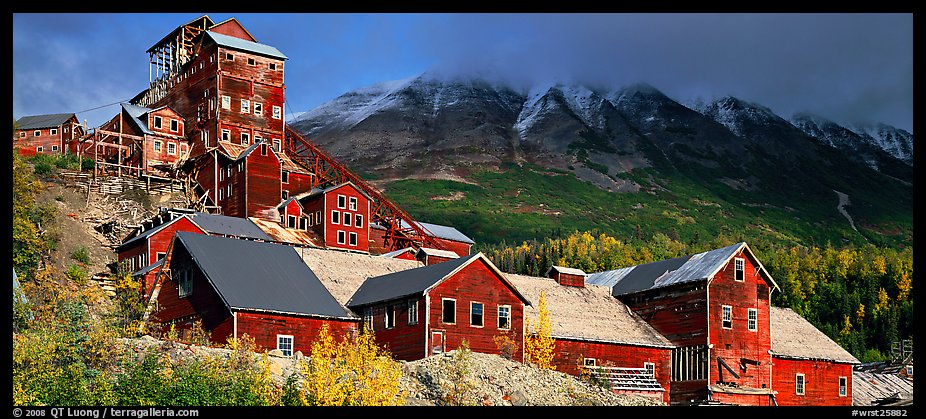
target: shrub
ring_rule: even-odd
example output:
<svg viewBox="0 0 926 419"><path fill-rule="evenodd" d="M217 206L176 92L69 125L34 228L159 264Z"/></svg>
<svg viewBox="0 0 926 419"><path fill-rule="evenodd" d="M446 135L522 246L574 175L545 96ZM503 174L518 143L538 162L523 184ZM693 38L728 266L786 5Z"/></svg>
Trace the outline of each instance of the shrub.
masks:
<svg viewBox="0 0 926 419"><path fill-rule="evenodd" d="M90 262L89 253L88 249L84 246L80 246L73 250L71 254L71 258L81 263L86 264Z"/></svg>
<svg viewBox="0 0 926 419"><path fill-rule="evenodd" d="M88 276L87 271L83 268L78 265L74 264L69 264L67 269L66 276L72 281L78 284L83 285L87 284Z"/></svg>

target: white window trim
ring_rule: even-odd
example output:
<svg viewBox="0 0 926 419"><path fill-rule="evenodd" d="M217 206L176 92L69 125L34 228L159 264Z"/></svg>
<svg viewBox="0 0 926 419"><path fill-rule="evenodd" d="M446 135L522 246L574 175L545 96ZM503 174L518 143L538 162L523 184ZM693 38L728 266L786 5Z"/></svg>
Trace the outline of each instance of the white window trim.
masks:
<svg viewBox="0 0 926 419"><path fill-rule="evenodd" d="M180 128L180 121L175 119L171 119L170 122L170 131L173 132L178 132Z"/></svg>
<svg viewBox="0 0 926 419"><path fill-rule="evenodd" d="M797 373L795 377L795 389L796 395L805 395L806 389L806 384L805 375L801 373Z"/></svg>
<svg viewBox="0 0 926 419"><path fill-rule="evenodd" d="M307 230L307 226L308 222L307 217L303 216L300 216L299 219L299 229L304 231Z"/></svg>
<svg viewBox="0 0 926 419"><path fill-rule="evenodd" d="M172 142L169 141L167 144L167 153L171 155L176 155L176 143ZM173 148L173 151L170 150Z"/></svg>
<svg viewBox="0 0 926 419"><path fill-rule="evenodd" d="M737 257L739 258L734 258L734 281L739 282L745 282L745 258L741 258ZM736 279L738 271L742 271L743 275L742 274L743 279ZM739 268L741 264L741 269Z"/></svg>
<svg viewBox="0 0 926 419"><path fill-rule="evenodd" d="M221 95L221 108L223 109L230 110L230 106L231 100L230 96L225 95Z"/></svg>
<svg viewBox="0 0 926 419"><path fill-rule="evenodd" d="M281 173L281 179L282 183L289 183L289 171L285 170L282 170Z"/></svg>
<svg viewBox="0 0 926 419"><path fill-rule="evenodd" d="M51 130L50 128L50 135L57 135L57 130L56 128L52 128Z"/></svg>
<svg viewBox="0 0 926 419"><path fill-rule="evenodd" d="M272 142L272 146L274 150L279 152L280 150L280 140L278 139L273 139Z"/></svg>
<svg viewBox="0 0 926 419"><path fill-rule="evenodd" d="M156 152L160 152L163 150L162 146L162 142L158 140L154 140L153 146L153 150Z"/></svg>
<svg viewBox="0 0 926 419"><path fill-rule="evenodd" d="M271 70L276 70L276 63L271 62L269 63L268 64L268 69Z"/></svg>
<svg viewBox="0 0 926 419"><path fill-rule="evenodd" d="M221 137L222 141L230 141L230 130L228 129L222 129L221 132Z"/></svg>
<svg viewBox="0 0 926 419"><path fill-rule="evenodd" d="M36 149L37 152L43 152L44 150L43 146L37 146Z"/></svg>
<svg viewBox="0 0 926 419"><path fill-rule="evenodd" d="M441 313L441 324L456 324L456 313L457 309L456 304L456 299L448 298L442 298ZM447 301L452 301L454 305L453 316L453 322L446 322L445 315L446 311L445 309Z"/></svg>
<svg viewBox="0 0 926 419"><path fill-rule="evenodd" d="M644 370L650 369L653 373L654 378L655 376L655 363L649 362L644 362Z"/></svg>
<svg viewBox="0 0 926 419"><path fill-rule="evenodd" d="M33 136L37 137L40 136L41 136L41 130L35 130L33 134Z"/></svg>
<svg viewBox="0 0 926 419"><path fill-rule="evenodd" d="M839 397L847 397L848 393L848 380L846 376L841 376L838 378L839 388Z"/></svg>
<svg viewBox="0 0 926 419"><path fill-rule="evenodd" d="M253 105L253 114L257 116L262 116L262 104L257 102L256 101Z"/></svg>
<svg viewBox="0 0 926 419"><path fill-rule="evenodd" d="M354 211L358 210L357 209L357 198L355 197L349 197L348 200L348 209Z"/></svg>
<svg viewBox="0 0 926 419"><path fill-rule="evenodd" d="M292 356L294 352L294 335L287 335L277 334L277 345L276 349L280 350L284 356ZM281 347L281 339L288 339L290 348L289 349L290 354L286 354L286 350Z"/></svg>
<svg viewBox="0 0 926 419"><path fill-rule="evenodd" d="M758 319L758 308L749 308L747 318L747 329L754 332L757 331ZM751 319L750 316L754 314L754 319Z"/></svg>
<svg viewBox="0 0 926 419"><path fill-rule="evenodd" d="M368 307L364 309L364 324L368 327L370 331L374 331L373 316L373 309L372 307Z"/></svg>
<svg viewBox="0 0 926 419"><path fill-rule="evenodd" d="M485 304L481 302L475 301L471 301L470 306L470 327L484 328L485 320ZM480 305L482 309L481 320L481 324L477 325L473 323L474 317L474 308L476 304Z"/></svg>
<svg viewBox="0 0 926 419"><path fill-rule="evenodd" d="M722 309L721 324L723 329L727 329L729 330L733 328L733 317L732 306L726 305L722 305ZM723 324L725 320L725 314L728 308L730 313L729 317L729 321L730 325L729 327L724 326Z"/></svg>
<svg viewBox="0 0 926 419"><path fill-rule="evenodd" d="M52 145L52 151L57 151L59 150L59 146L57 145Z"/></svg>
<svg viewBox="0 0 926 419"><path fill-rule="evenodd" d="M226 53L225 55L225 59L228 60L234 60L234 55L230 53Z"/></svg>
<svg viewBox="0 0 926 419"><path fill-rule="evenodd" d="M364 227L363 222L363 215L361 214L355 214L354 218L355 220L355 227L358 228L362 228Z"/></svg>
<svg viewBox="0 0 926 419"><path fill-rule="evenodd" d="M352 226L352 214L345 211L342 215L342 224L345 226Z"/></svg>
<svg viewBox="0 0 926 419"><path fill-rule="evenodd" d="M240 141L242 145L249 145L250 143L250 134L248 133L242 132L240 135Z"/></svg>
<svg viewBox="0 0 926 419"><path fill-rule="evenodd" d="M348 235L348 245L353 246L358 246L358 237L356 232L349 232Z"/></svg>
<svg viewBox="0 0 926 419"><path fill-rule="evenodd" d="M340 212L336 210L332 210L331 212L331 216L330 218L331 224L338 225L340 224Z"/></svg>
<svg viewBox="0 0 926 419"><path fill-rule="evenodd" d="M275 119L281 119L282 117L282 108L279 106L274 106L276 105L272 106L272 118Z"/></svg>
<svg viewBox="0 0 926 419"><path fill-rule="evenodd" d="M342 209L346 209L346 205L347 199L346 195L338 194L337 197L337 208Z"/></svg>
<svg viewBox="0 0 926 419"><path fill-rule="evenodd" d="M250 113L250 100L246 99L241 99L240 102L240 112L243 113Z"/></svg>
<svg viewBox="0 0 926 419"><path fill-rule="evenodd" d="M231 198L232 196L232 192L233 190L232 185L230 182L227 186L227 194L226 192L227 198Z"/></svg>
<svg viewBox="0 0 926 419"><path fill-rule="evenodd" d="M384 329L395 329L395 305L387 305L384 310ZM391 325L389 324L391 319Z"/></svg>
<svg viewBox="0 0 926 419"><path fill-rule="evenodd" d="M409 325L413 325L418 323L418 319L417 300L412 299L407 301L406 305L407 311L407 317L408 315L407 324Z"/></svg>
<svg viewBox="0 0 926 419"><path fill-rule="evenodd" d="M512 321L511 309L511 305L498 305L497 321L502 318L501 313L502 315L502 308L507 308L507 327L499 327L498 330L510 330ZM496 323L498 326L498 321Z"/></svg>
<svg viewBox="0 0 926 419"><path fill-rule="evenodd" d="M595 367L597 366L597 362L596 358L583 358L583 366L586 367Z"/></svg>
<svg viewBox="0 0 926 419"><path fill-rule="evenodd" d="M256 64L256 60L252 57L248 57L247 62L247 64L251 66L255 66Z"/></svg>
<svg viewBox="0 0 926 419"><path fill-rule="evenodd" d="M162 120L163 119L159 116L153 116L152 120L153 126L154 128L158 128L159 129L163 127Z"/></svg>
<svg viewBox="0 0 926 419"><path fill-rule="evenodd" d="M345 245L346 244L345 239L346 241L346 232L341 230L337 230L337 244L341 245Z"/></svg>

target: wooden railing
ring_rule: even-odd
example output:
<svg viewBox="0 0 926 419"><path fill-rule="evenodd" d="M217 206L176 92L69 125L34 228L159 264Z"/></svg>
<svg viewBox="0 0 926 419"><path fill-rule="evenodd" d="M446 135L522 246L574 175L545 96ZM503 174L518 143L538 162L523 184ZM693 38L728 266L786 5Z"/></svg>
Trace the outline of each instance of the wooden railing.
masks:
<svg viewBox="0 0 926 419"><path fill-rule="evenodd" d="M655 378L654 374L645 368L632 368L593 366L586 366L585 368L591 378L596 381L608 383L611 390L652 391L665 391Z"/></svg>

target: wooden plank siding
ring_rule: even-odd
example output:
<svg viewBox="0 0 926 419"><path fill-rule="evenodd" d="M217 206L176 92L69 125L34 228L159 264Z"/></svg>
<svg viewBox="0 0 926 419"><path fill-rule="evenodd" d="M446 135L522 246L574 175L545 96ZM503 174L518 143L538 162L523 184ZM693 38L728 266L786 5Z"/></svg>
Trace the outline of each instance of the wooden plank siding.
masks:
<svg viewBox="0 0 926 419"><path fill-rule="evenodd" d="M261 211L274 208L281 202L280 160L268 145L260 145L247 156L245 170L247 178L246 182L245 201L246 214L237 216L259 216Z"/></svg>
<svg viewBox="0 0 926 419"><path fill-rule="evenodd" d="M624 296L620 296L620 300L630 307L647 322L674 344L680 347L698 345L705 345L707 341L707 318L706 314L707 300L704 282L693 284L689 284L646 291Z"/></svg>
<svg viewBox="0 0 926 419"><path fill-rule="evenodd" d="M581 287L585 286L585 276L557 272L554 279L561 285L568 286Z"/></svg>
<svg viewBox="0 0 926 419"><path fill-rule="evenodd" d="M147 258L148 264L156 262L158 253L166 253L175 234L179 231L185 231L205 234L207 233L194 224L187 217L181 217L170 222L170 224L145 239L139 241L134 245L119 252L117 258L120 262L124 260L133 258L140 254L146 254ZM153 284L154 277L147 274L143 290L146 294L150 291ZM146 266L139 266L133 270L141 269Z"/></svg>
<svg viewBox="0 0 926 419"><path fill-rule="evenodd" d="M442 245L444 250L452 251L456 253L461 257L469 255L471 251L471 244L440 238L435 238L436 241Z"/></svg>
<svg viewBox="0 0 926 419"><path fill-rule="evenodd" d="M818 360L804 360L775 357L773 371L773 388L777 391L776 400L780 406L852 406L852 383L853 373L852 364L834 362ZM804 374L804 394L799 396L796 392L796 377L797 373ZM839 377L846 377L846 396L839 396Z"/></svg>
<svg viewBox="0 0 926 419"><path fill-rule="evenodd" d="M506 333L517 345L511 359L519 362L523 361L524 303L513 290L504 283L484 261L480 259L469 264L464 268L442 282L428 293L428 320L429 336L431 331L444 331L444 340L445 352L459 347L464 339L468 342L472 351L481 353L500 354L500 350L493 338ZM456 322L452 324L442 322L442 298L456 299ZM498 329L498 306L507 305L511 307L511 330ZM471 302L483 303L483 326L479 327L470 325L470 312Z"/></svg>
<svg viewBox="0 0 926 419"><path fill-rule="evenodd" d="M15 130L13 134L13 144L14 148L19 147L21 155L49 154L59 154L67 152L70 149L71 139L78 138L83 132L75 115L60 125L53 127L46 127L35 129L27 129ZM42 147L42 151L38 152L36 147ZM38 136L34 135L36 131L40 132ZM53 128L56 134L51 134ZM76 151L76 145L73 150ZM57 146L57 150L53 149Z"/></svg>
<svg viewBox="0 0 926 419"><path fill-rule="evenodd" d="M384 302L361 309L358 315L363 316L366 309L372 310L372 329L377 343L386 349L398 360L412 361L425 357L426 351L426 339L425 302L423 297L417 296ZM395 326L391 328L386 328L386 313L390 308L395 316ZM409 302L413 302L417 310L417 321L410 322L408 314L409 310ZM365 323L362 327L366 327Z"/></svg>
<svg viewBox="0 0 926 419"><path fill-rule="evenodd" d="M553 363L558 371L577 376L581 374L585 358L594 358L597 366L603 366L633 368L643 368L645 363L653 363L655 378L665 390L661 395L661 401L667 404L670 402L671 348L658 348L635 345L556 338Z"/></svg>
<svg viewBox="0 0 926 419"><path fill-rule="evenodd" d="M277 348L277 335L293 335L293 353L300 351L307 355L310 353L312 343L316 340L323 325L328 324L329 333L338 341L355 334L358 330L359 320L334 319L308 316L288 315L277 313L236 310L237 322L237 337L241 337L246 334L254 339L255 344L260 348L269 350Z"/></svg>
<svg viewBox="0 0 926 419"><path fill-rule="evenodd" d="M322 213L325 223L323 235L325 247L338 248L365 252L369 252L369 225L371 210L368 198L355 187L350 184L345 184L336 188L326 191L324 195L325 206L327 213ZM356 233L357 239L355 246L349 243L349 233ZM339 224L332 223L332 214L335 210L339 212ZM352 197L357 200L356 210L351 210L348 203ZM338 243L338 231L344 231L344 243ZM362 215L362 222L360 227L356 227L356 215ZM343 207L338 205L340 195L344 195L345 203ZM350 225L345 225L347 218L344 214L350 214Z"/></svg>
<svg viewBox="0 0 926 419"><path fill-rule="evenodd" d="M281 189L288 191L289 196L294 196L311 190L314 186L314 176L307 173L302 173L290 171L288 173L288 182L281 182Z"/></svg>

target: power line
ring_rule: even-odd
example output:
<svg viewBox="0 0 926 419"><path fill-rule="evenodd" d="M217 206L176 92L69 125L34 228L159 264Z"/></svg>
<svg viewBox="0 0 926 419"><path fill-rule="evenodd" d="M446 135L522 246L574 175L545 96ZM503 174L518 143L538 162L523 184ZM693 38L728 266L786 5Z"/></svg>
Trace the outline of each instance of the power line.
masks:
<svg viewBox="0 0 926 419"><path fill-rule="evenodd" d="M109 104L100 106L82 111L74 112L76 114L84 113L95 110L103 108L110 106L116 105L122 103L127 102L131 99L125 99L127 100L122 100Z"/></svg>

